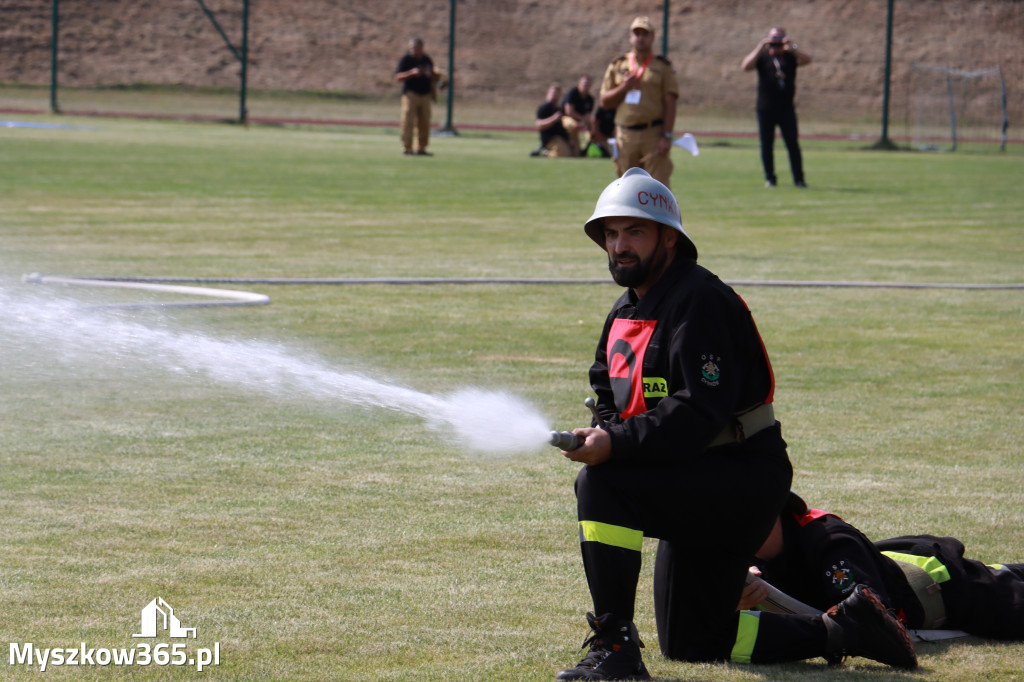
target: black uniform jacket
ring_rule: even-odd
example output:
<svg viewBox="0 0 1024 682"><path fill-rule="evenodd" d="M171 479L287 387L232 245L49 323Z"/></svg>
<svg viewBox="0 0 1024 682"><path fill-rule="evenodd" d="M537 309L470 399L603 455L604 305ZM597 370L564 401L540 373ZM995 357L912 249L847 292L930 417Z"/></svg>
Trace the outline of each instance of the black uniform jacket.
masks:
<svg viewBox="0 0 1024 682"><path fill-rule="evenodd" d="M880 552L889 551L939 559L950 578L940 584L947 619L943 627L963 630L979 636L1019 640L1024 639L1024 579L1020 565L1014 564L1016 570L986 565L978 560L966 558L964 544L956 538L927 535L909 535L873 542L857 529L836 516L819 510L811 510L804 514L784 512L782 517L784 551L776 559L759 563L763 578L781 590L811 606L824 610L846 597L858 583L868 585L909 628L926 627L922 606L897 563Z"/></svg>
<svg viewBox="0 0 1024 682"><path fill-rule="evenodd" d="M598 411L608 424L613 460L641 463L669 462L703 453L712 439L734 420L734 415L773 400L774 380L767 354L746 303L727 285L691 258L677 256L657 283L638 301L631 288L624 293L608 315L590 372L590 381L598 397Z"/></svg>
<svg viewBox="0 0 1024 682"><path fill-rule="evenodd" d="M891 608L903 610L905 620L917 627L923 616L923 611L899 567L894 561L881 554L863 533L837 516L820 510L813 509L804 514L785 512L781 515L784 551L774 560L758 563L763 578L784 592L811 606L825 610L849 596L857 584L866 584Z"/></svg>

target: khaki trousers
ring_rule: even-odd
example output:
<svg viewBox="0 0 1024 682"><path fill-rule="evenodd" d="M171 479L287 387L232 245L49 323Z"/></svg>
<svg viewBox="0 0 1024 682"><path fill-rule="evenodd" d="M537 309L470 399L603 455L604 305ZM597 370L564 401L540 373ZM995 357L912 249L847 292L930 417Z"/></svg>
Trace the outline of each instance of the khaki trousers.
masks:
<svg viewBox="0 0 1024 682"><path fill-rule="evenodd" d="M615 161L616 172L620 177L628 170L633 167L641 167L657 180L668 186L671 175L674 167L669 154L660 155L655 152L663 133L663 126L655 126L639 131L628 130L621 127L616 127L616 134L619 153L618 157Z"/></svg>
<svg viewBox="0 0 1024 682"><path fill-rule="evenodd" d="M431 112L432 100L429 94L421 95L409 92L401 95L401 141L405 151L413 151L413 136L415 128L417 135L417 147L415 151L421 151L425 150L429 142Z"/></svg>
<svg viewBox="0 0 1024 682"><path fill-rule="evenodd" d="M565 158L574 156L569 143L563 137L555 136L545 146L548 158Z"/></svg>

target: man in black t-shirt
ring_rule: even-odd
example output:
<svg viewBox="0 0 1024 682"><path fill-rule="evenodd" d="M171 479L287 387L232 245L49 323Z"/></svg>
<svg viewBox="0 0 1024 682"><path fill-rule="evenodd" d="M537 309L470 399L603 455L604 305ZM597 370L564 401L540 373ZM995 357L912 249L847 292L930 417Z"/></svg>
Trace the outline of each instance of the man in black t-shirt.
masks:
<svg viewBox="0 0 1024 682"><path fill-rule="evenodd" d="M395 80L402 83L401 114L401 141L406 155L431 156L426 150L429 143L429 138L434 70L431 58L424 53L424 44L421 38L415 37L410 40L409 50L400 60L396 69ZM414 129L416 133L417 149L413 150Z"/></svg>
<svg viewBox="0 0 1024 682"><path fill-rule="evenodd" d="M615 124L614 122L616 113L615 109L606 109L598 107L593 115L590 131L590 141L592 148L597 147L600 151L600 155L605 158L612 156L612 150L608 140L615 138Z"/></svg>
<svg viewBox="0 0 1024 682"><path fill-rule="evenodd" d="M535 124L540 136L540 146L536 155L543 154L551 158L568 157L573 156L568 133L562 123L562 110L560 105L562 92L560 86L556 83L552 83L547 89L545 101L541 103L536 112L536 119Z"/></svg>
<svg viewBox="0 0 1024 682"><path fill-rule="evenodd" d="M745 57L740 66L746 71L756 70L758 74L758 84L756 108L758 121L762 161L767 187L775 187L777 183L773 153L775 127L779 128L787 148L794 182L798 188L806 188L798 139L798 128L794 102L797 67L811 63L811 57L788 38L783 27L774 27L752 52Z"/></svg>
<svg viewBox="0 0 1024 682"><path fill-rule="evenodd" d="M562 101L563 117L562 122L569 135L570 143L573 147L573 152L579 155L582 148L580 144L580 133L589 133L593 119L592 112L594 108L594 96L590 93L591 83L589 76L583 75L579 79L576 85L569 90Z"/></svg>

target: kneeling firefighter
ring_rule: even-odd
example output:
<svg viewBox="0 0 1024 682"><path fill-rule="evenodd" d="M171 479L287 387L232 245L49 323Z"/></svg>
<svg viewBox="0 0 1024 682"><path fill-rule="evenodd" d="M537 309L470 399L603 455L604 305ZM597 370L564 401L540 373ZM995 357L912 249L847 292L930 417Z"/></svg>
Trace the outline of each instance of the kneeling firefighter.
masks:
<svg viewBox="0 0 1024 682"><path fill-rule="evenodd" d="M587 654L574 666L560 672L557 679L647 679L634 610L643 537L665 538L683 548L677 568L683 584L697 587L671 596L680 618L673 622L664 651L668 656L693 661L774 662L838 654L861 655L901 667L915 667L917 658L902 626L885 611L870 590L859 590L829 616L804 616L736 612L750 560L768 536L789 494L792 472L780 426L773 416L774 379L768 355L746 303L728 286L697 262L697 248L682 224L678 202L669 189L640 168L632 168L603 191L584 230L605 251L613 280L626 289L607 315L589 375L604 426L574 429L580 447L562 452L566 458L583 464L575 483L580 544L593 610L586 618L593 634L586 640Z"/></svg>

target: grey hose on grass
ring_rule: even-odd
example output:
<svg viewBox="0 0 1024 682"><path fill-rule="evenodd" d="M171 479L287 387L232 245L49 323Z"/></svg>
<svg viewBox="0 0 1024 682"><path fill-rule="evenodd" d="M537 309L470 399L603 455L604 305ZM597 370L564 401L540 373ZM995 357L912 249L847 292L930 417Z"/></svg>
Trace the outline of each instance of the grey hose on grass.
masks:
<svg viewBox="0 0 1024 682"><path fill-rule="evenodd" d="M270 303L269 296L245 291L194 286L200 284L328 285L473 285L502 284L529 285L589 285L612 284L611 279L533 278L495 277L487 278L434 278L430 277L358 278L240 278L218 277L104 277L92 276L80 277L46 276L38 273L23 276L23 282L37 284L78 285L83 286L117 288L207 297L219 300L109 304L96 307L124 309L153 308L192 308L266 305ZM734 287L832 288L999 290L1024 290L1024 283L989 284L885 282L804 281L792 280L734 280L725 282Z"/></svg>
<svg viewBox="0 0 1024 682"><path fill-rule="evenodd" d="M313 285L465 285L491 284L544 285L576 285L615 284L610 278L527 278L505 277L452 278L432 277L274 278L206 277L51 277L36 274L26 276L26 281L36 277L42 283L67 283L86 284L90 282L224 284ZM1024 289L1024 283L938 283L801 280L724 280L726 284L736 287L827 288L928 289L993 290L1015 290ZM233 292L240 295L246 292Z"/></svg>

